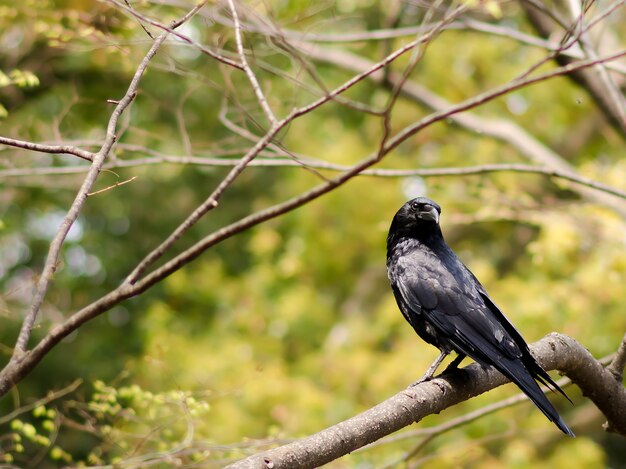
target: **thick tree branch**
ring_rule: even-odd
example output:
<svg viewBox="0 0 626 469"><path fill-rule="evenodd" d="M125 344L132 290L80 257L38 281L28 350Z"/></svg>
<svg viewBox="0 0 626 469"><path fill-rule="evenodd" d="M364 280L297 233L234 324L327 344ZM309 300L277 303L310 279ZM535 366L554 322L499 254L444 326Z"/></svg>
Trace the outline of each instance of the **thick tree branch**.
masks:
<svg viewBox="0 0 626 469"><path fill-rule="evenodd" d="M624 335L623 339L613 360L610 364L607 369L614 375L617 380L622 381L623 377L624 370L626 366L626 335Z"/></svg>
<svg viewBox="0 0 626 469"><path fill-rule="evenodd" d="M460 370L456 370L414 387L406 389L376 406L354 417L315 434L283 446L259 453L228 466L232 469L252 468L256 469L305 468L317 467L336 459L376 440L431 415L497 387L507 382L506 378L494 369L473 364ZM531 349L540 364L548 370L557 369L566 375L591 399L607 418L611 429L626 437L626 388L582 346L572 338L559 334L551 334L531 345Z"/></svg>

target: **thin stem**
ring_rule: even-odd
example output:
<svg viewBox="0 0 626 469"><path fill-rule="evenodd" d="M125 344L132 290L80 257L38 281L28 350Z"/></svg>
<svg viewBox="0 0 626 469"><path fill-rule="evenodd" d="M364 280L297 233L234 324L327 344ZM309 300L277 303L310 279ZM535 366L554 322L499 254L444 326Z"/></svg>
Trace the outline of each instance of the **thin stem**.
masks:
<svg viewBox="0 0 626 469"><path fill-rule="evenodd" d="M272 111L254 73L248 63L243 45L243 41L241 32L241 28L236 7L235 8L234 0L228 0L229 7L233 18L234 24L236 44L241 63L259 103L272 126L277 125L277 120Z"/></svg>

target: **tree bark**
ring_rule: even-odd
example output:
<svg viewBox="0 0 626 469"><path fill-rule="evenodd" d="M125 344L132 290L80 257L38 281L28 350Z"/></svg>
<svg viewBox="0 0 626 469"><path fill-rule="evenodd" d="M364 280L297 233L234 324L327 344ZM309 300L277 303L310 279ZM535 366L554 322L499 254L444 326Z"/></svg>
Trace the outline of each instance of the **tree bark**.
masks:
<svg viewBox="0 0 626 469"><path fill-rule="evenodd" d="M493 368L484 368L477 364L464 367L402 391L378 405L358 415L312 435L282 446L258 453L228 466L232 469L252 468L256 469L309 468L321 466L426 417L506 383L507 379ZM577 341L567 336L554 333L531 345L531 351L541 365L548 370L556 369L568 376L603 413L607 419L606 429L626 436L626 389L613 373L605 368Z"/></svg>

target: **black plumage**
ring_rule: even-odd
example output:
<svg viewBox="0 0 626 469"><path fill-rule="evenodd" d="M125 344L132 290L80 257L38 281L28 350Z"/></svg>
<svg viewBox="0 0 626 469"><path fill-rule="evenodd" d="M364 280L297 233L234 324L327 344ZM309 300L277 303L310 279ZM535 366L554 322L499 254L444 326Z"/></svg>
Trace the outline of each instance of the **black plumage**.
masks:
<svg viewBox="0 0 626 469"><path fill-rule="evenodd" d="M439 224L441 209L434 201L424 197L419 197L406 203L394 216L387 239L387 270L392 289L401 312L422 339L439 348L442 353L420 381L430 379L441 362L452 350L459 354L450 366L455 368L467 355L483 366L492 366L516 384L547 417L561 430L571 436L575 436L539 387L537 381L560 393L567 398L565 394L531 355L528 346L520 334L491 299L482 285L445 242Z"/></svg>

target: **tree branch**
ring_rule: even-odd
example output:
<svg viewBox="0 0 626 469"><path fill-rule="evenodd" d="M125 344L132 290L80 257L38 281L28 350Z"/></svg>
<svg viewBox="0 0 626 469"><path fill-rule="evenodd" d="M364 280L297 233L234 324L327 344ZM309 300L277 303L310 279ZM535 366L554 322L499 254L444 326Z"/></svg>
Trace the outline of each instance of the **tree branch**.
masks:
<svg viewBox="0 0 626 469"><path fill-rule="evenodd" d="M94 153L69 145L51 145L41 144L4 137L0 136L0 144L16 147L39 152L54 154L69 154L77 156L87 161L93 161Z"/></svg>
<svg viewBox="0 0 626 469"><path fill-rule="evenodd" d="M567 76L586 90L594 100L612 125L622 136L626 136L626 122L623 117L624 113L623 106L624 98L619 91L615 90L611 80L607 78L606 72L599 66L589 69L574 70ZM528 19L537 32L544 38L550 38L556 33L560 24L556 24L534 1L522 0L520 4L526 14ZM569 65L575 61L570 56L563 54L556 54L555 61L560 65ZM617 7L624 3L618 0L606 10L610 13ZM589 53L589 44L585 43L582 48L583 53Z"/></svg>
<svg viewBox="0 0 626 469"><path fill-rule="evenodd" d="M242 33L237 11L233 0L227 0L233 18L235 34L236 44L242 67L247 76L259 103L270 123L272 127L277 124L277 120L268 103L266 98L254 73L248 63L243 45Z"/></svg>
<svg viewBox="0 0 626 469"><path fill-rule="evenodd" d="M274 122L272 126L238 162L207 199L189 215L185 221L178 226L170 236L144 258L128 276L124 282L128 284L135 284L148 267L165 254L183 234L187 231L209 211L217 206L220 198L224 192L259 153L270 145L273 139L280 131L294 120L313 111L328 102L412 49L433 37L437 30L433 30L424 36L401 47L387 56L383 59L308 105L292 110L289 115L279 121ZM301 197L297 197L288 201L296 205L290 205L288 211L331 190L356 175L361 171L379 161L390 150L382 151L383 145L378 155L373 156L350 168L341 176L335 179L342 182L329 181L319 190L313 190ZM182 253L188 258L183 263L193 259L206 248L199 248L200 243ZM167 263L168 268L178 265L175 269L179 269L181 256ZM168 270L163 268L158 269L158 276L151 275L150 279L154 279ZM280 214L276 212L271 218ZM451 17L441 21L448 21Z"/></svg>
<svg viewBox="0 0 626 469"><path fill-rule="evenodd" d="M166 263L134 283L126 281L106 295L73 315L43 338L40 343L29 352L15 355L11 361L0 373L0 396L4 395L13 385L29 373L58 342L82 325L125 299L138 295L190 262L214 245L253 226L274 218L297 208L327 193L344 184L365 170L376 164L386 155L411 136L434 123L450 117L499 97L508 92L564 74L576 69L595 65L598 61L583 61L573 65L559 68L546 73L496 87L491 90L434 113L406 127L391 138L374 154L362 160L340 175L306 192L243 218L210 234ZM292 120L315 109L377 70L389 61L410 49L404 46L388 56L366 72L360 74L313 103L293 111L277 124L280 126L285 125ZM626 55L625 51L600 59L605 61ZM255 152L252 148L250 155Z"/></svg>
<svg viewBox="0 0 626 469"><path fill-rule="evenodd" d="M450 120L461 127L483 136L489 136L512 146L523 155L529 159L544 166L552 168L556 171L572 175L576 174L575 168L558 154L539 141L514 122L503 118L489 119L467 112L459 112L449 116ZM331 49L305 43L298 44L304 49L309 56L317 60L333 64L352 71L358 72L371 67L370 61L350 53ZM445 112L452 107L452 104L413 81L407 81L402 89L403 95L437 112ZM594 201L610 207L618 213L626 217L626 209L623 204L582 188L579 192L584 196ZM389 84L393 86L402 79L398 73L391 73L386 77ZM380 83L384 80L381 73L368 76L373 82ZM584 68L593 62L587 61L567 65Z"/></svg>
<svg viewBox="0 0 626 469"><path fill-rule="evenodd" d="M409 169L394 169L376 168L363 170L358 176L382 177L407 177L416 176L425 178L476 175L500 172L510 172L528 174L536 174L564 180L621 198L626 200L626 191L568 171L563 171L543 166L538 166L514 163L502 163L460 167L452 167ZM236 166L241 159L195 156L160 155L147 158L137 158L125 160L117 159L112 163L103 165L103 169L112 170L116 169L151 165L170 164L193 165L215 167L223 167ZM268 148L274 148L290 158L280 157L256 158L248 163L248 167L260 167L309 168L332 171L347 171L349 166L327 162L322 160L298 156L295 160L293 155L287 155L275 145L269 144ZM0 178L7 177L19 177L43 175L68 175L84 173L89 169L85 166L71 166L0 170Z"/></svg>
<svg viewBox="0 0 626 469"><path fill-rule="evenodd" d="M176 28L171 25L168 26L153 20L139 13L134 9L116 0L107 0L109 1L121 9L127 12L141 22L149 24L163 31L176 37L182 41L194 47L202 53L220 62L236 69L243 70L243 66L239 63L215 52L200 44L184 34L175 31ZM194 7L194 10L198 10L204 6L208 1L203 1Z"/></svg>
<svg viewBox="0 0 626 469"><path fill-rule="evenodd" d="M617 352L613 360L610 364L607 369L614 375L617 380L622 381L623 377L624 370L626 366L626 335L624 335L623 339Z"/></svg>
<svg viewBox="0 0 626 469"><path fill-rule="evenodd" d="M15 347L11 362L19 360L26 351L32 330L52 278L56 269L60 252L68 233L78 216L116 140L116 129L119 118L132 102L136 95L139 83L150 61L170 33L164 32L154 42L152 46L139 65L123 98L119 101L111 115L107 127L105 140L100 150L93 157L91 166L69 210L65 216L50 246L48 253L36 290L33 300L25 316ZM172 23L172 27L177 27L191 17L201 8L202 4L194 8L182 18Z"/></svg>
<svg viewBox="0 0 626 469"><path fill-rule="evenodd" d="M432 380L404 390L376 406L358 415L312 435L280 447L259 453L230 465L228 469L257 469L304 468L317 467L336 459L376 440L431 415L497 387L507 382L506 378L494 369L473 365L442 375ZM607 418L612 430L626 437L626 388L607 370L578 342L567 336L554 333L531 345L531 349L541 366L548 370L558 369L566 375L591 399Z"/></svg>

